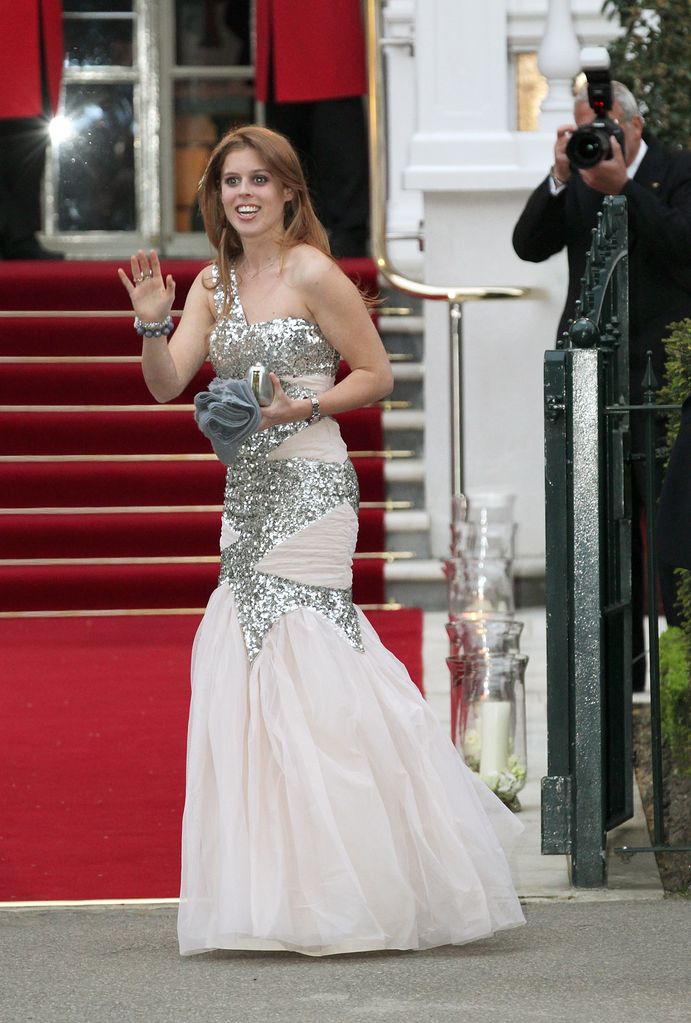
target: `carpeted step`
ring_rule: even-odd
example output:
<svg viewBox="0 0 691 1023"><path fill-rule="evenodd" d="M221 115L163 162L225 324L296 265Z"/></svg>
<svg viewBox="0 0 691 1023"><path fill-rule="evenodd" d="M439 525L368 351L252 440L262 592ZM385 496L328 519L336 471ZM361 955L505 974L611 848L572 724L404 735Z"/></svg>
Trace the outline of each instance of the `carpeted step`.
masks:
<svg viewBox="0 0 691 1023"><path fill-rule="evenodd" d="M38 264L34 261L15 261L0 263L0 310L127 310L130 306L128 296L117 275L117 268L121 267L129 272L129 260L117 261L45 261ZM163 275L172 274L176 283L175 306L181 309L190 286L199 272L210 261L196 260L174 260L162 258L161 265ZM347 276L371 293L376 293L376 267L371 259L342 259L339 264Z"/></svg>
<svg viewBox="0 0 691 1023"><path fill-rule="evenodd" d="M182 458L161 460L110 459L106 461L80 462L43 460L0 462L0 477L4 496L3 503L7 508L98 507L193 505L217 505L222 504L226 469L217 459ZM383 458L358 458L355 462L362 502L380 502L384 500Z"/></svg>
<svg viewBox="0 0 691 1023"><path fill-rule="evenodd" d="M2 363L0 378L0 405L128 405L154 404L155 400L147 388L142 375L141 363L138 358L136 362L84 362ZM215 374L210 363L206 363L181 395L174 399L175 404L191 404L196 393L206 388ZM342 363L337 379L342 379L348 368Z"/></svg>
<svg viewBox="0 0 691 1023"><path fill-rule="evenodd" d="M188 511L56 514L26 514L0 515L0 559L73 558L217 555L219 548L220 512L214 511ZM377 509L360 509L357 548L358 552L382 552L384 548L384 512Z"/></svg>
<svg viewBox="0 0 691 1023"><path fill-rule="evenodd" d="M38 407L28 411L0 411L0 455L150 454L186 453L205 454L212 452L209 442L196 426L191 411L171 405L158 405L143 411L133 411L125 407L120 411L55 411ZM371 407L337 415L343 438L350 451L382 450L383 442L380 409Z"/></svg>
<svg viewBox="0 0 691 1023"><path fill-rule="evenodd" d="M0 612L55 611L136 609L203 608L217 583L219 559L204 563L198 559L176 564L167 559L160 563L114 564L89 564L0 566ZM383 559L361 558L353 564L353 598L356 603L379 604L384 602Z"/></svg>
<svg viewBox="0 0 691 1023"><path fill-rule="evenodd" d="M17 363L3 364L0 379L0 405L145 405L156 403L145 383L142 373L141 362L128 363L49 363L43 364ZM191 404L196 393L205 389L214 375L211 365L206 363L181 395L173 401L178 404Z"/></svg>
<svg viewBox="0 0 691 1023"><path fill-rule="evenodd" d="M133 329L131 317L33 317L28 313L19 317L0 317L0 356L45 357L84 356L91 357L140 357L143 342Z"/></svg>

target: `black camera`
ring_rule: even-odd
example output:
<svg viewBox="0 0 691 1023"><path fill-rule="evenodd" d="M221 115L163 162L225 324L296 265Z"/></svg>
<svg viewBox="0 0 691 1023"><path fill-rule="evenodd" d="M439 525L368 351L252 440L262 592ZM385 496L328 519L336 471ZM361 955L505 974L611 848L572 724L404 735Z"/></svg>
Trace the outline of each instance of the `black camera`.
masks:
<svg viewBox="0 0 691 1023"><path fill-rule="evenodd" d="M572 167L578 169L586 169L612 157L611 138L615 137L624 151L624 137L620 126L607 116L613 105L611 77L607 68L584 68L588 86L588 101L595 114L595 118L591 123L578 127L567 143L566 152Z"/></svg>

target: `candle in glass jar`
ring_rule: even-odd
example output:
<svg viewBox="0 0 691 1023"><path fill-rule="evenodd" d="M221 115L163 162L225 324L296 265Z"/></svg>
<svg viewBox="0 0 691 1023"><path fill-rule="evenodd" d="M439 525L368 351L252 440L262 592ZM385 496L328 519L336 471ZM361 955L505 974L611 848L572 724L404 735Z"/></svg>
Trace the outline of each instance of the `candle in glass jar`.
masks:
<svg viewBox="0 0 691 1023"><path fill-rule="evenodd" d="M481 742L480 775L484 777L503 771L507 766L509 755L509 749L511 706L510 701L490 700L482 701L481 708Z"/></svg>

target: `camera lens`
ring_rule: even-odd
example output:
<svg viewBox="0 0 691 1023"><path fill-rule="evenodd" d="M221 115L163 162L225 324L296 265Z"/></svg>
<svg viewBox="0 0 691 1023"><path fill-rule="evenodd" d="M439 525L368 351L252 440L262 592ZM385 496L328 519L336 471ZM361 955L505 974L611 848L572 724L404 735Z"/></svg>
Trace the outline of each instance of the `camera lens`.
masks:
<svg viewBox="0 0 691 1023"><path fill-rule="evenodd" d="M574 166L580 169L592 167L610 155L610 147L609 134L606 130L593 128L589 126L582 126L570 138L566 148L566 154Z"/></svg>

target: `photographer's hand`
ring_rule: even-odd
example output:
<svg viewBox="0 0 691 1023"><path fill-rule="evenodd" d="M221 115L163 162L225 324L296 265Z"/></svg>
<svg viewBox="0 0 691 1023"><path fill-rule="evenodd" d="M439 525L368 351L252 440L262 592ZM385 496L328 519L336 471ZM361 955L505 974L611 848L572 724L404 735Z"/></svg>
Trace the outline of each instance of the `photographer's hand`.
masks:
<svg viewBox="0 0 691 1023"><path fill-rule="evenodd" d="M619 194L624 188L628 181L627 167L621 147L616 138L612 136L610 142L613 157L601 161L593 167L579 171L581 178L588 187L605 194Z"/></svg>
<svg viewBox="0 0 691 1023"><path fill-rule="evenodd" d="M577 128L576 124L568 124L560 126L557 130L557 136L554 151L554 163L550 173L562 184L566 184L569 180L571 176L570 162L566 154L565 150L570 137Z"/></svg>

